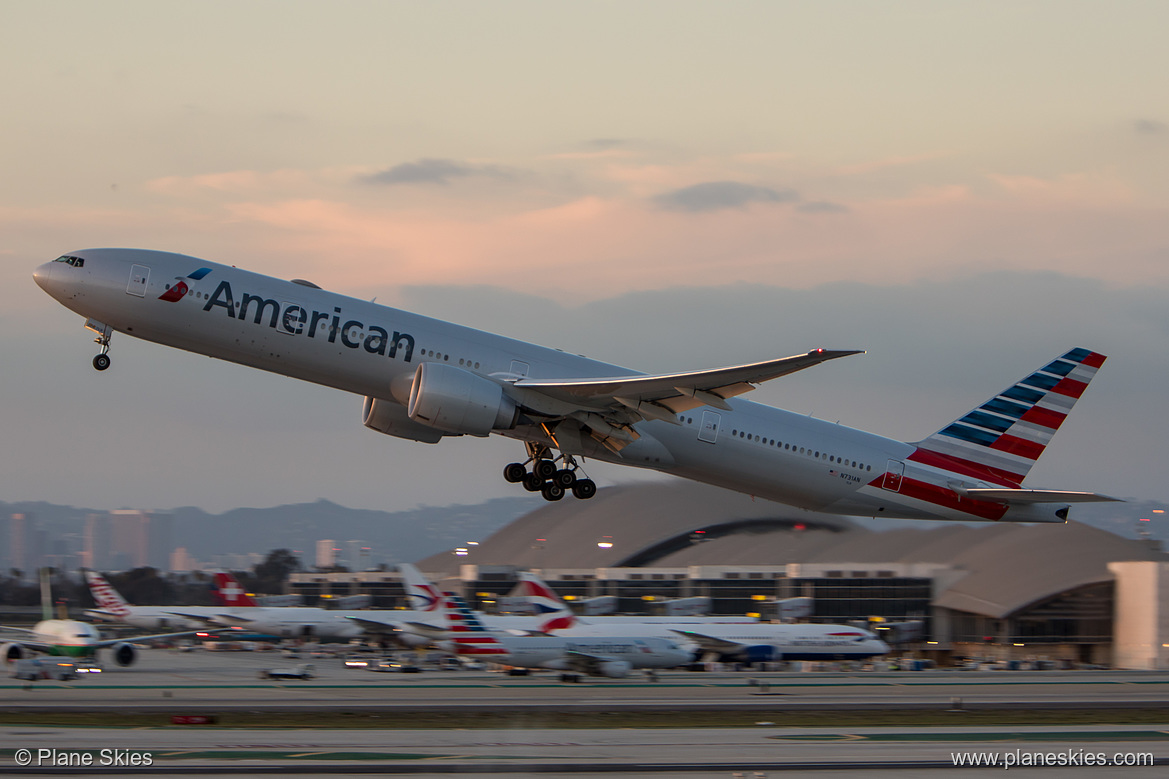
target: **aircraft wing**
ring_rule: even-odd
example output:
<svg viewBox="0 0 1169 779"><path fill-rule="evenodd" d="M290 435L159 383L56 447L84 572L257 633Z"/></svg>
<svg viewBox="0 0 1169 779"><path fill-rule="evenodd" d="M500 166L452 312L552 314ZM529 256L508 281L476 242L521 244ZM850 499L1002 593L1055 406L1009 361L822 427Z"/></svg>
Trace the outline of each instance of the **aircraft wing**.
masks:
<svg viewBox="0 0 1169 779"><path fill-rule="evenodd" d="M864 353L859 350L828 350L818 349L805 354L757 363L691 372L659 375L632 375L604 378L566 379L519 379L513 383L513 387L535 390L563 402L592 410L604 409L616 404L629 408L650 405L648 418L661 418L704 405L729 410L726 399L750 391L759 383L786 375L836 358Z"/></svg>
<svg viewBox="0 0 1169 779"><path fill-rule="evenodd" d="M400 623L386 622L359 617L348 614L346 618L354 622L367 632L377 634L382 634L402 632L403 628Z"/></svg>
<svg viewBox="0 0 1169 779"><path fill-rule="evenodd" d="M167 638L172 638L192 636L207 631L183 631L160 634L127 636L121 638L104 640L91 644L95 648L103 648L125 643L132 643L156 640Z"/></svg>
<svg viewBox="0 0 1169 779"><path fill-rule="evenodd" d="M1011 504L1064 503L1114 502L1125 502L1121 499L1095 493L1087 492L1023 489L979 488L969 488L961 491L963 495L978 499Z"/></svg>
<svg viewBox="0 0 1169 779"><path fill-rule="evenodd" d="M745 645L741 643L727 640L691 631L670 630L673 632L696 645L705 652L713 652L721 654L729 654L743 649Z"/></svg>
<svg viewBox="0 0 1169 779"><path fill-rule="evenodd" d="M591 676L602 676L600 668L603 663L615 660L611 657L601 656L575 650L568 650L565 655L568 664L572 670Z"/></svg>
<svg viewBox="0 0 1169 779"><path fill-rule="evenodd" d="M209 627L220 628L224 627L223 623L219 622L212 618L205 615L188 613L176 611L168 611L169 614L205 624Z"/></svg>
<svg viewBox="0 0 1169 779"><path fill-rule="evenodd" d="M22 633L20 634L30 635L35 634L33 630L27 628L11 626L0 626L0 631Z"/></svg>

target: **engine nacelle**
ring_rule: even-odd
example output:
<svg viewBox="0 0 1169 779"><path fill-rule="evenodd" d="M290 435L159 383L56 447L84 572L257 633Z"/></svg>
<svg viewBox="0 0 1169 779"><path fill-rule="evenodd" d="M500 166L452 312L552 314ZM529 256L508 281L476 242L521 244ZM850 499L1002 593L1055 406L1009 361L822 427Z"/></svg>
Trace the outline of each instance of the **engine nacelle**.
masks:
<svg viewBox="0 0 1169 779"><path fill-rule="evenodd" d="M633 665L627 661L621 660L609 660L599 664L598 670L601 675L611 678L623 678L629 675Z"/></svg>
<svg viewBox="0 0 1169 779"><path fill-rule="evenodd" d="M124 667L130 666L136 662L138 655L138 651L132 644L123 642L114 645L111 649L113 659L117 665Z"/></svg>
<svg viewBox="0 0 1169 779"><path fill-rule="evenodd" d="M428 443L437 443L445 436L443 432L433 427L415 422L408 417L406 407L395 402L367 396L364 402L362 419L364 426L392 436Z"/></svg>
<svg viewBox="0 0 1169 779"><path fill-rule="evenodd" d="M517 405L504 394L501 386L486 378L460 368L440 363L427 362L419 365L412 385L407 412L410 420L455 434L465 434L483 437L489 435L491 431L514 428L519 414Z"/></svg>
<svg viewBox="0 0 1169 779"><path fill-rule="evenodd" d="M782 654L774 645L752 645L745 648L741 654L744 661L749 663L766 662L777 662L782 660Z"/></svg>
<svg viewBox="0 0 1169 779"><path fill-rule="evenodd" d="M9 663L24 659L30 655L29 651L23 646L17 643L5 643L0 646L0 659Z"/></svg>

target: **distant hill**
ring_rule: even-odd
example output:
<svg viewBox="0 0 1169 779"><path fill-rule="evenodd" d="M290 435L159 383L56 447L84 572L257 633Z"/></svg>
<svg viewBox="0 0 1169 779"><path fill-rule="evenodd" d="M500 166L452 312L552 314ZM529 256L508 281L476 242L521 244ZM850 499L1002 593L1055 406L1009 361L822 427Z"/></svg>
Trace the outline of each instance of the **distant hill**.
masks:
<svg viewBox="0 0 1169 779"><path fill-rule="evenodd" d="M185 547L195 559L205 561L222 554L266 553L277 548L300 550L303 563L313 565L316 541L328 538L340 543L358 539L372 548L372 563L410 562L486 537L524 513L544 504L526 496L493 499L477 505L426 506L395 512L348 508L325 500L265 508L242 508L215 515L191 506L168 510L174 517L174 547ZM11 513L24 513L33 516L36 526L73 551L83 547L85 517L102 511L38 502L0 503L0 530ZM7 543L7 535L0 532L0 543Z"/></svg>
<svg viewBox="0 0 1169 779"><path fill-rule="evenodd" d="M265 508L241 508L214 515L197 508L185 507L169 510L174 516L174 547L185 547L195 559L206 562L221 554L262 554L281 547L300 551L302 563L313 565L317 540L330 538L341 545L350 540L359 540L372 549L371 564L411 562L449 551L470 541L481 541L521 516L539 509L557 509L529 496L493 499L476 505L426 506L395 512L348 508L325 500ZM1165 504L1150 502L1086 504L1072 508L1074 520L1132 539L1146 532L1151 539L1169 540L1169 519L1153 511ZM85 517L98 511L39 502L0 503L0 561L5 558L2 547L8 544L6 521L11 513L32 514L38 529L43 530L62 553L74 553L83 547ZM923 526L922 521L857 518L859 524L876 531ZM564 503L565 510L571 510L572 502Z"/></svg>

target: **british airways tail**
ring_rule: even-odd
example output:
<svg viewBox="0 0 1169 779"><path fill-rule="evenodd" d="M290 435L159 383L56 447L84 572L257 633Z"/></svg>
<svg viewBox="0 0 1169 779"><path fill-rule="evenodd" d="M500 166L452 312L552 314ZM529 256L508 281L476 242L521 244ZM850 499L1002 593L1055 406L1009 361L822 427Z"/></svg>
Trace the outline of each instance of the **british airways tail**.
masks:
<svg viewBox="0 0 1169 779"><path fill-rule="evenodd" d="M1082 348L1076 348L1048 363L934 434L915 444L916 449L908 460L980 482L977 486L953 486L954 491L971 499L1013 504L1100 502L1118 500L1097 493L1023 489L1022 482L1106 359L1104 355Z"/></svg>
<svg viewBox="0 0 1169 779"><path fill-rule="evenodd" d="M414 566L410 564L403 563L397 565L402 578L402 583L409 605L409 609L426 612L436 612L442 607L442 595L436 586L430 581Z"/></svg>
<svg viewBox="0 0 1169 779"><path fill-rule="evenodd" d="M530 572L520 571L518 577L520 582L519 591L520 595L528 600L540 621L539 630L544 633L573 627L579 620L562 598L537 576Z"/></svg>

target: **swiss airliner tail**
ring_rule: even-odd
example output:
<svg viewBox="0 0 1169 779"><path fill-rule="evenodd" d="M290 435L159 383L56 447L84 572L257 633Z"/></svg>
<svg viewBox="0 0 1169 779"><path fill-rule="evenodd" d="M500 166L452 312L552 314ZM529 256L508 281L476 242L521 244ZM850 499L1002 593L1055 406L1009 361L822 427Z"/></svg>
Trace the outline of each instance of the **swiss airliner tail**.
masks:
<svg viewBox="0 0 1169 779"><path fill-rule="evenodd" d="M1104 355L1078 347L1045 365L941 430L916 444L917 449L908 459L1012 489L1018 488L1070 411L1106 359Z"/></svg>
<svg viewBox="0 0 1169 779"><path fill-rule="evenodd" d="M230 573L222 572L214 575L214 579L216 587L215 592L216 599L225 607L254 607L259 606L246 592L240 583Z"/></svg>

